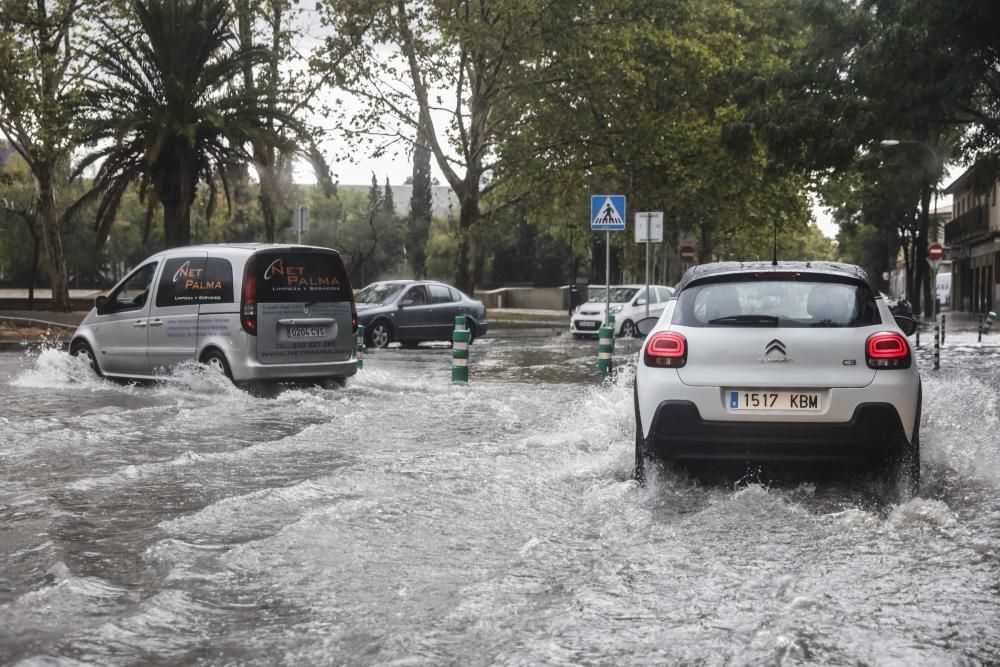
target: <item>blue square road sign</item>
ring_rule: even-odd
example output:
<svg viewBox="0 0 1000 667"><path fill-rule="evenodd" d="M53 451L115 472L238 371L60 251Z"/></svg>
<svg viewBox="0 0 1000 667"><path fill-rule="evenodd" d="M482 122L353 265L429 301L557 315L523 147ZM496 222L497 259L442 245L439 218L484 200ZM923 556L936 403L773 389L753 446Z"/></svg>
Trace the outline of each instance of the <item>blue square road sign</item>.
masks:
<svg viewBox="0 0 1000 667"><path fill-rule="evenodd" d="M626 229L626 197L622 195L591 195L591 229L595 231L620 231Z"/></svg>

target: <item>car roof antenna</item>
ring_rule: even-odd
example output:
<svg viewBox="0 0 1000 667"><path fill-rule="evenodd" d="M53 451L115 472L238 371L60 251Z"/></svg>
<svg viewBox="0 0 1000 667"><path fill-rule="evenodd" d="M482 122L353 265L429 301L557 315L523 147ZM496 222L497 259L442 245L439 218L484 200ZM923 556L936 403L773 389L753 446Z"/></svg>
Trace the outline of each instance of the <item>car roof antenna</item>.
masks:
<svg viewBox="0 0 1000 667"><path fill-rule="evenodd" d="M773 224L773 255L772 266L778 266L777 253L777 221L775 220Z"/></svg>

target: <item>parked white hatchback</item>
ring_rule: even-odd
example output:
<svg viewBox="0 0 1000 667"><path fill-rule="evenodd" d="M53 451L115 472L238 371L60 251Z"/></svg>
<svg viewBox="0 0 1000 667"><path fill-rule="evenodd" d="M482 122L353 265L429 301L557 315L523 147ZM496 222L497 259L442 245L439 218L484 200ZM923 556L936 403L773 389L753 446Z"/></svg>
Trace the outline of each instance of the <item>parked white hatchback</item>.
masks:
<svg viewBox="0 0 1000 667"><path fill-rule="evenodd" d="M784 262L776 263L721 263L696 266L686 273L658 322L640 321L640 333L651 327L640 354L635 383L636 476L643 479L646 460L758 462L819 461L862 461L880 470L897 488L915 494L920 482L919 434L922 386L906 337L916 329L912 319L893 315L862 269L847 264Z"/></svg>
<svg viewBox="0 0 1000 667"><path fill-rule="evenodd" d="M636 334L635 323L647 317L659 317L674 292L673 288L659 285L650 285L647 293L646 285L618 285L610 287L610 313L615 316L616 328L616 336L631 337ZM602 287L585 303L577 307L571 317L570 330L575 338L596 337L605 320L605 312L607 301L607 293Z"/></svg>
<svg viewBox="0 0 1000 667"><path fill-rule="evenodd" d="M358 322L352 286L340 256L336 251L322 247L257 244L187 246L163 251L144 260L104 296L97 297L95 306L75 331L70 348L72 355L87 357L96 373L118 378L155 378L164 369L184 361L201 361L237 382L264 380L334 380L341 383L356 372L354 337Z"/></svg>

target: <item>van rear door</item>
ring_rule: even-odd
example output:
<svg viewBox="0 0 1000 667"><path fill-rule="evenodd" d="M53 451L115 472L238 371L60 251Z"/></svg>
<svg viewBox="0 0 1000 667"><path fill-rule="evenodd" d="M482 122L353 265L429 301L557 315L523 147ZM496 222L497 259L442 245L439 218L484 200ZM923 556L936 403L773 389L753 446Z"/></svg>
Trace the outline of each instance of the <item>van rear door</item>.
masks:
<svg viewBox="0 0 1000 667"><path fill-rule="evenodd" d="M253 255L247 266L245 281L252 280L255 292L256 310L257 358L262 364L323 363L351 359L354 349L354 333L353 329L354 303L353 291L341 258L336 251L312 248L288 248L262 251Z"/></svg>

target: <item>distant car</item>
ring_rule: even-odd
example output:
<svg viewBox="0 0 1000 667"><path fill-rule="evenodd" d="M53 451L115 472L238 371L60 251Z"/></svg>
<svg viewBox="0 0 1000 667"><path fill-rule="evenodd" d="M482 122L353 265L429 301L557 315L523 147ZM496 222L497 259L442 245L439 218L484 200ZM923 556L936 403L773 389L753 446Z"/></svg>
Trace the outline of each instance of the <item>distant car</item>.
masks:
<svg viewBox="0 0 1000 667"><path fill-rule="evenodd" d="M941 307L946 308L950 306L951 279L951 275L950 271L945 273L938 273L935 280L936 286L936 295Z"/></svg>
<svg viewBox="0 0 1000 667"><path fill-rule="evenodd" d="M489 329L485 305L480 301L471 298L452 286L432 281L397 280L372 283L357 293L356 298L359 322L365 329L366 344L371 347L384 348L394 341L404 346L415 346L421 342L451 340L456 316L464 315L472 340L485 335Z"/></svg>
<svg viewBox="0 0 1000 667"><path fill-rule="evenodd" d="M356 373L354 334L357 322L352 287L340 255L334 250L319 247L260 244L217 244L175 248L152 255L137 266L104 296L97 296L94 307L72 336L70 354L87 358L95 373L121 378L155 378L161 370L188 360L205 364L235 381L336 380L339 384Z"/></svg>
<svg viewBox="0 0 1000 667"><path fill-rule="evenodd" d="M624 337L631 337L635 335L635 322L647 317L645 304L649 303L648 317L659 317L673 293L673 288L659 285L649 285L649 297L647 301L646 285L617 285L610 288L610 311L615 317L617 335ZM570 330L575 338L596 337L605 320L606 292L604 288L591 291L590 300L578 307L571 316Z"/></svg>
<svg viewBox="0 0 1000 667"><path fill-rule="evenodd" d="M640 333L648 333L639 357L635 383L636 473L641 479L647 458L675 461L862 461L876 467L899 487L915 493L919 480L920 379L907 338L916 324L906 317L895 318L861 269L852 265L819 262L737 263L702 264L686 272L659 322L640 321Z"/></svg>

